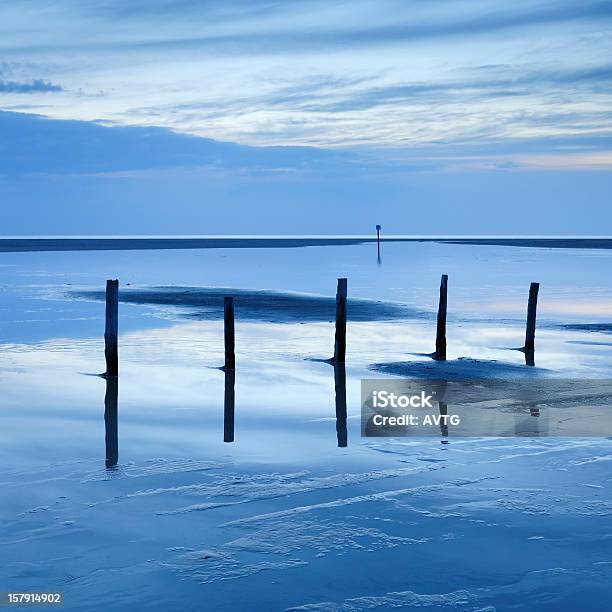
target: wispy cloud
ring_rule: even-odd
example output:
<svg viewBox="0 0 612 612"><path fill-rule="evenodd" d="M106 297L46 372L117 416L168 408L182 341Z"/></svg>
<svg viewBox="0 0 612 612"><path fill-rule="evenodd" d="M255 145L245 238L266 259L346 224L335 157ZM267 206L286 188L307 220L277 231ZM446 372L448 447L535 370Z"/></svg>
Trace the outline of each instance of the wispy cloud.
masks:
<svg viewBox="0 0 612 612"><path fill-rule="evenodd" d="M265 32L257 31L189 37L163 38L134 41L119 45L134 49L166 49L187 48L191 50L246 54L269 54L302 51L320 52L328 50L406 43L449 38L495 34L500 32L536 26L550 26L569 22L612 21L612 3L608 0L587 1L581 2L569 2L537 4L506 8L498 4L496 10L486 10L481 14L462 16L453 14L441 19L405 20L400 13L396 16L398 22L391 25L360 27L335 27L276 29Z"/></svg>
<svg viewBox="0 0 612 612"><path fill-rule="evenodd" d="M0 153L0 174L11 175L35 174L81 176L145 177L160 173L193 172L217 176L276 176L291 175L336 177L346 180L356 176L393 176L424 172L452 172L468 170L490 170L509 171L525 169L550 170L561 169L599 170L612 168L612 135L574 135L561 138L501 139L481 138L390 149L354 148L350 151L333 151L311 147L249 147L181 134L167 129L144 127L113 127L85 121L57 121L27 114L0 111L0 127L3 137Z"/></svg>
<svg viewBox="0 0 612 612"><path fill-rule="evenodd" d="M587 67L580 69L530 70L528 66L513 67L509 66L497 66L483 78L475 78L471 75L444 81L434 80L395 84L382 87L373 87L347 93L345 99L337 102L327 102L312 103L312 96L306 108L313 111L338 112L367 109L382 105L405 102L436 100L440 103L456 101L458 97L474 102L483 98L546 95L558 92L579 91L610 94L612 83L612 64L606 64L601 66ZM289 99L283 96L275 96L268 101L272 104L286 103Z"/></svg>
<svg viewBox="0 0 612 612"><path fill-rule="evenodd" d="M492 9L490 3L472 0L461 4L449 1L433 2L428 12L414 2L381 0L379 7L392 17L388 23L381 23L379 18L367 23L354 17L361 11L368 17L368 2L339 3L336 12L325 11L326 4L321 2L273 2L265 0L223 2L219 1L200 2L186 0L175 3L164 0L150 2L105 2L99 6L95 4L74 5L74 13L66 15L78 21L93 17L108 22L124 21L132 25L149 18L166 19L169 27L156 28L153 32L125 29L126 33L89 37L78 36L49 41L28 41L21 44L2 44L0 48L5 52L51 51L60 52L78 48L93 51L183 51L256 55L279 54L290 52L322 52L337 49L412 43L433 40L471 37L536 27L546 27L569 23L612 22L612 3L608 0L563 0L498 3ZM180 35L193 29L201 30L205 25L206 35ZM178 22L183 26L178 29L170 27ZM224 26L215 30L215 24Z"/></svg>
<svg viewBox="0 0 612 612"><path fill-rule="evenodd" d="M143 20L143 18L181 20L187 17L192 18L204 15L213 22L229 22L234 23L243 19L252 19L258 17L269 17L274 15L285 14L300 4L304 4L303 0L204 0L131 0L127 3L123 0L100 0L85 9L105 17ZM309 0L310 9L314 8L317 4L322 5L325 0Z"/></svg>
<svg viewBox="0 0 612 612"><path fill-rule="evenodd" d="M36 79L29 82L23 82L0 80L0 92L7 93L27 94L28 93L39 93L60 92L64 90L60 85L40 79Z"/></svg>

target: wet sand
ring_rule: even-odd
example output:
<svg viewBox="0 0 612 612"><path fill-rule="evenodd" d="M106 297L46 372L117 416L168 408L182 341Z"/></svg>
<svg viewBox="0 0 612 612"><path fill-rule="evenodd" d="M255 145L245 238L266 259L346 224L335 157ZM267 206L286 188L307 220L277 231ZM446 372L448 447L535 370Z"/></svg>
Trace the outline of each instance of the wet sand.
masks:
<svg viewBox="0 0 612 612"><path fill-rule="evenodd" d="M240 318L244 320L279 323L296 322L315 322L332 321L335 316L335 297L293 292L284 292L215 287L191 287L172 286L144 288L121 289L119 295L120 302L144 305L169 306L183 309L183 316L202 320L209 319L219 319L223 312L223 300L225 296L233 296ZM373 321L433 318L433 313L403 304L380 300L352 299L348 317L352 321ZM104 301L105 291L67 291L68 297L91 299Z"/></svg>
<svg viewBox="0 0 612 612"><path fill-rule="evenodd" d="M297 248L311 246L330 246L353 245L376 242L375 236L89 236L80 236L56 237L0 237L0 252L61 251L78 251L176 249L249 248ZM612 249L612 238L606 237L530 237L524 238L510 237L412 236L381 236L381 242L437 242L451 244L577 249Z"/></svg>

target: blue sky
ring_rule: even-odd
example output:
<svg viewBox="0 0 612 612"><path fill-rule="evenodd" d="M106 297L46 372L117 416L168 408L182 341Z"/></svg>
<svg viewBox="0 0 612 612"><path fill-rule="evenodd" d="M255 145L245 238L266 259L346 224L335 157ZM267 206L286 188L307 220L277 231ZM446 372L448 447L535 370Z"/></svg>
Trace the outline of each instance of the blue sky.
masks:
<svg viewBox="0 0 612 612"><path fill-rule="evenodd" d="M502 3L479 0L379 0L375 1L213 0L22 0L0 4L0 183L5 233L196 232L363 233L378 221L395 233L606 233L601 221L612 221L607 202L612 184L612 0L516 0ZM102 204L117 209L116 220L101 222L92 209ZM527 232L521 214L529 214L534 228Z"/></svg>

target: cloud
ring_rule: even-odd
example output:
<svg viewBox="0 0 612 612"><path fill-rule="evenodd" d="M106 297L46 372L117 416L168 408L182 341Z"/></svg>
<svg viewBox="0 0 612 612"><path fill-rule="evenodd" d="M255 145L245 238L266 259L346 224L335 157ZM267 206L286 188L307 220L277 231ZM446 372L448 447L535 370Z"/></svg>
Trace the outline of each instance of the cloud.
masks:
<svg viewBox="0 0 612 612"><path fill-rule="evenodd" d="M468 97L472 104L482 98L545 95L561 90L566 93L571 90L583 90L609 94L612 83L612 64L579 69L531 70L526 67L495 66L495 77L492 72L485 78L476 78L472 76L443 81L434 80L395 84L387 86L364 88L351 92L347 92L343 100L313 102L314 97L305 95L296 100L307 102L301 109L317 112L326 112L339 113L373 108L377 106L403 102L426 101L430 100L440 104L454 103L458 97ZM267 103L274 105L290 102L295 103L296 99L281 94L268 98ZM342 93L335 91L335 98L342 97Z"/></svg>
<svg viewBox="0 0 612 612"><path fill-rule="evenodd" d="M279 172L294 170L322 169L341 160L349 158L349 154L305 147L252 147L177 133L168 129L153 127L112 127L93 122L69 120L54 120L31 114L0 111L0 174L7 176L28 173L69 174L92 174L175 168L207 168L218 171L247 169L252 173Z"/></svg>
<svg viewBox="0 0 612 612"><path fill-rule="evenodd" d="M564 23L601 22L612 20L612 3L608 0L585 0L578 2L567 0L510 3L502 7L501 2L492 10L489 3L467 2L464 10L458 10L455 2L432 2L430 13L407 2L381 1L381 5L392 18L381 24L379 18L367 26L353 17L363 10L367 16L368 2L340 3L331 15L321 10L327 4L317 1L302 3L297 1L279 2L261 0L250 3L233 0L229 3L214 1L200 3L184 0L177 4L164 0L153 2L86 4L82 7L76 4L75 14L82 18L99 17L102 23L113 23L120 19L135 24L144 18L164 19L169 27L155 29L163 34L154 37L148 32L134 32L130 35L85 38L79 37L68 43L65 37L57 41L0 46L4 52L46 51L70 51L75 49L127 51L187 51L247 55L262 55L309 51L319 53L329 50L353 48L486 35L538 26L556 26ZM181 33L194 29L190 27L170 28L175 21L184 26L189 18L193 21L187 25L206 25L207 35L188 36ZM209 26L220 23L220 30ZM307 24L300 28L300 20Z"/></svg>
<svg viewBox="0 0 612 612"><path fill-rule="evenodd" d="M287 13L289 8L299 4L302 0L246 0L131 0L127 3L123 0L102 0L87 8L97 14L112 18L119 17L123 19L135 19L140 20L144 18L178 20L183 19L186 15L190 17L205 15L208 21L230 21L235 22L242 19L267 16ZM310 8L317 4L322 4L324 0L310 1Z"/></svg>
<svg viewBox="0 0 612 612"><path fill-rule="evenodd" d="M62 96L32 96L26 100L40 105L30 109L61 119L105 120L115 124L168 127L184 133L252 145L310 145L322 147L419 145L463 141L477 137L492 140L610 131L612 91L612 0L515 0L509 4L484 0L377 0L337 0L136 0L132 1L26 0L22 3L0 3L0 54L11 61L2 77L2 91L35 91L28 86L64 87ZM45 30L39 30L28 18L33 11L45 16ZM44 74L54 83L32 80Z"/></svg>
<svg viewBox="0 0 612 612"><path fill-rule="evenodd" d="M612 2L606 0L576 3L548 3L523 10L509 10L485 11L481 14L459 17L455 13L451 18L416 21L379 26L344 28L337 27L296 30L296 29L265 32L243 32L235 34L222 34L199 37L149 40L129 43L130 47L137 49L159 48L163 49L188 48L200 50L210 49L227 52L256 54L281 53L286 51L344 49L348 47L384 45L496 33L533 26L555 25L560 23L612 19Z"/></svg>
<svg viewBox="0 0 612 612"><path fill-rule="evenodd" d="M0 93L16 93L20 94L35 93L41 93L60 92L64 90L60 85L40 79L36 79L29 82L23 82L0 80Z"/></svg>
<svg viewBox="0 0 612 612"><path fill-rule="evenodd" d="M333 177L351 180L356 176L390 176L414 173L472 169L518 170L537 167L542 170L554 168L592 170L612 167L612 134L573 135L564 137L497 139L484 137L393 148L356 147L350 151L330 150L312 147L253 147L182 134L165 128L106 126L95 122L54 120L30 114L0 111L0 175L6 177L33 174L83 176L103 175L128 178L142 178L153 175L177 176L185 173L214 175L218 177L242 176L259 177L306 176Z"/></svg>
<svg viewBox="0 0 612 612"><path fill-rule="evenodd" d="M325 146L381 145L414 147L430 142L462 142L475 138L498 141L519 136L525 141L537 135L550 137L612 132L612 113L609 109L612 87L612 64L534 67L523 64L483 65L466 70L422 77L422 80L381 84L382 79L366 72L355 78L318 75L286 82L270 83L264 91L246 92L239 90L227 96L222 94L186 102L131 107L121 116L122 121L155 121L182 131L209 134L217 123L222 124L226 132L214 136L241 141L241 130L248 130L258 137L250 143L286 144L297 142ZM207 125L207 131L197 129L199 125Z"/></svg>
<svg viewBox="0 0 612 612"><path fill-rule="evenodd" d="M213 34L205 36L137 41L130 42L126 46L136 49L158 48L169 49L180 47L202 50L209 48L218 51L253 54L282 53L289 50L317 50L414 42L424 40L488 34L533 26L552 25L569 22L612 19L612 4L609 0L574 3L546 3L540 6L534 5L524 10L488 10L478 14L461 17L456 14L440 19L435 17L419 21L411 19L401 24L402 15L398 14L398 24L364 27L325 27L298 29L293 27L263 32L255 31L230 34Z"/></svg>

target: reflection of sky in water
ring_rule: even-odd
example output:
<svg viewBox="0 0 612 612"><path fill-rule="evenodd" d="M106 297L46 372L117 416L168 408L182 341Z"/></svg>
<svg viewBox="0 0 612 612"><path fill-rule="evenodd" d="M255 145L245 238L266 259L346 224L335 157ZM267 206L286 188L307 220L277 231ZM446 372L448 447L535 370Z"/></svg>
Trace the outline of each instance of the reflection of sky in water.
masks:
<svg viewBox="0 0 612 612"><path fill-rule="evenodd" d="M333 367L310 360L330 356L333 325L237 323L236 448L222 444L224 376L218 368L223 362L222 326L218 322L198 321L122 334L121 338L119 407L121 458L132 459L158 455L255 455L269 461L298 461L335 454L334 390ZM89 340L51 340L35 345L5 345L0 358L4 435L8 438L2 452L17 457L25 445L31 449L27 460L70 458L74 454L92 457L102 453L104 380L92 375L103 370L103 342L101 338ZM550 376L604 376L610 370L609 348L567 344L564 338L581 334L543 331L537 370L524 368L522 353L498 348L510 339L521 340L519 328L503 334L497 327L460 327L449 337L450 357L475 354L482 358L503 361L517 371L480 369L483 376L545 375ZM354 452L359 442L360 378L383 376L367 369L371 362L421 360L425 367L437 367L429 359L411 354L432 344L432 329L421 324L395 323L354 323L349 327L347 384L350 444Z"/></svg>
<svg viewBox="0 0 612 612"><path fill-rule="evenodd" d="M608 252L423 244L383 244L383 265L377 266L373 245L293 249L104 252L3 254L2 336L6 343L0 358L4 406L19 407L20 419L66 418L69 443L97 449L99 440L89 428L78 424L85 419L98 420L103 390L100 380L81 373L99 373L103 368L103 303L62 298L63 290L103 288L106 277L117 277L133 286L180 284L306 292L333 296L337 275L349 277L349 296L400 301L417 308L436 309L438 273L450 273L448 358L469 357L506 363L522 374L523 354L508 349L521 346L524 335L523 320L528 282L537 278L542 284L540 296L541 327L537 335L537 372L528 375L603 377L610 374L609 346L605 345L606 334L554 328L557 323L594 319L612 297L611 288L600 285L610 260ZM222 358L222 321L187 321L179 308L121 304L121 357L120 414L123 450L129 449L130 422L139 432L133 446L134 452L146 454L143 432L150 428L164 432L154 443L184 449L187 443L195 450L206 440L218 446L223 392ZM327 428L332 448L334 429L325 419L333 417L333 371L329 366L309 360L331 356L334 329L332 323L280 324L241 321L237 308L237 437L243 448L274 455L283 443L264 432L284 428L307 445L324 438L317 429ZM421 320L350 323L348 333L348 410L354 420L359 410L359 378L385 375L367 370L372 363L422 361L427 368L436 366L421 354L433 350L434 317ZM558 304L572 313L570 318L552 318ZM46 434L27 428L40 442ZM358 429L348 418L353 440ZM240 429L261 432L241 436ZM294 455L299 447L287 442ZM483 368L482 375L497 375ZM69 432L79 432L78 441Z"/></svg>
<svg viewBox="0 0 612 612"><path fill-rule="evenodd" d="M426 552L430 568L423 591L447 593L489 581L528 596L531 586L515 587L517 566L526 572L601 562L605 555L593 544L600 535L609 497L601 489L610 445L608 440L457 440L443 447L438 440L362 440L359 436L360 378L385 376L367 369L372 363L419 361L429 368L437 365L419 354L433 351L435 318L349 323L347 363L348 449L337 448L333 367L311 360L332 355L333 323L242 322L237 308L236 341L235 444L223 444L223 328L221 320L195 321L180 317L180 310L124 304L120 305L119 468L104 471L104 380L92 375L103 371L103 303L58 298L58 289L100 289L111 276L136 286L181 284L334 294L337 276L349 276L349 297L395 300L434 312L440 273L449 273L448 356L498 360L532 376L610 377L610 334L555 327L566 322L610 322L605 305L612 301L612 287L606 285L611 253L425 244L383 244L382 265L377 267L375 245L335 248L2 254L0 300L0 424L2 485L11 489L1 516L5 530L0 542L9 551L5 576L23 588L64 583L74 605L87 601L85 591L113 608L113 592L138 593L158 582L159 609L173 609L161 589L174 589L183 604L201 595L188 581L177 590L175 575L216 586L206 594L216 604L243 580L249 593L257 593L260 562L288 594L296 591L290 570L320 588L317 572L340 571L329 550L339 550L351 580L387 566L386 591L419 590L391 568L402 566L415 545ZM533 279L542 282L535 371L523 367L523 354L507 349L522 345L528 286ZM444 558L465 559L476 542L481 548L469 581L447 570ZM341 585L332 593L320 593L315 601L330 601L355 594ZM552 543L571 531L576 534L571 544L533 544L528 537ZM35 563L40 558L64 558L50 570ZM480 590L473 597L484 604L498 602L485 597ZM588 579L605 585L606 577L588 573ZM496 523L513 525L513 532L495 529ZM382 596L376 583L363 592ZM119 557L131 569L117 572ZM570 554L576 548L581 551L580 564ZM544 552L536 558L525 543ZM364 547L365 537L370 556L356 553ZM584 527L587 515L594 531Z"/></svg>

